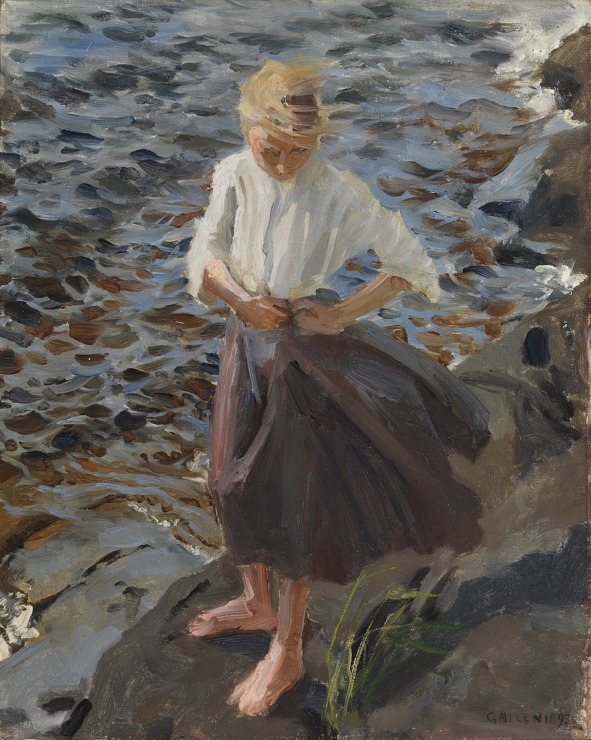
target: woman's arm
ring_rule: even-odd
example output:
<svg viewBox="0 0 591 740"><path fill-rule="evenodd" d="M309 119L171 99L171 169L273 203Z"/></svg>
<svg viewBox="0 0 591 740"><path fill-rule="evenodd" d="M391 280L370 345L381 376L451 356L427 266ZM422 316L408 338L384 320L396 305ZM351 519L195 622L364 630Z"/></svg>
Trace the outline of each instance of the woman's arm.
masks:
<svg viewBox="0 0 591 740"><path fill-rule="evenodd" d="M298 326L305 331L328 334L337 334L359 317L381 307L398 294L404 291L412 290L412 285L409 281L397 276L387 275L380 275L344 301L330 306L326 306L313 299L304 299L294 304L295 315Z"/></svg>
<svg viewBox="0 0 591 740"><path fill-rule="evenodd" d="M215 295L227 304L237 316L248 324L259 330L274 329L290 320L286 302L270 297L252 296L233 278L224 262L219 259L212 259L206 265L203 276L202 288L205 293Z"/></svg>

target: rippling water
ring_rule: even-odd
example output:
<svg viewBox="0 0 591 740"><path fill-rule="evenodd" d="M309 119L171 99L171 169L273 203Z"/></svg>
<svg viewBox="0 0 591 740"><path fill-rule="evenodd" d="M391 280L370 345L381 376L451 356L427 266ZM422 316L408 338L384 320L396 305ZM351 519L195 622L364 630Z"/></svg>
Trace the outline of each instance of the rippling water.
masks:
<svg viewBox="0 0 591 740"><path fill-rule="evenodd" d="M576 124L556 108L553 91L541 89L535 75L538 65L563 36L586 22L586 5L562 0L522 0L518 3L421 1L345 3L336 0L167 2L61 1L57 9L33 0L5 0L2 8L4 69L7 85L1 177L5 196L0 291L5 313L0 320L2 391L0 437L6 448L2 472L10 515L48 513L61 519L104 518L120 513L161 524L189 549L208 552L220 544L202 473L223 314L203 312L184 292L183 262L195 218L207 204L209 175L217 161L243 145L235 111L240 83L267 59L309 54L328 60L325 102L346 104L337 116L343 126L323 144L324 157L363 176L386 208L399 208L437 262L444 293L436 307L411 294L394 302L373 319L452 366L513 326L517 319L569 291L579 280L560 259L560 245L528 241L519 233L528 223L527 201L540 176L538 161L551 135ZM367 259L334 276L334 287L343 295L374 274Z"/></svg>

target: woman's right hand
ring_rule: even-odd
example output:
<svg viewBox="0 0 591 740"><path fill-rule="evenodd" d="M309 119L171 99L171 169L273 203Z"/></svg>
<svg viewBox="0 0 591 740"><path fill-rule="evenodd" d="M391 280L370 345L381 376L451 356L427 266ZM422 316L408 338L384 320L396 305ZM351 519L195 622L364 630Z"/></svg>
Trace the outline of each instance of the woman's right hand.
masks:
<svg viewBox="0 0 591 740"><path fill-rule="evenodd" d="M236 307L235 312L240 319L250 326L258 330L270 330L278 328L285 325L291 321L291 316L287 302L273 297L256 296L242 302Z"/></svg>

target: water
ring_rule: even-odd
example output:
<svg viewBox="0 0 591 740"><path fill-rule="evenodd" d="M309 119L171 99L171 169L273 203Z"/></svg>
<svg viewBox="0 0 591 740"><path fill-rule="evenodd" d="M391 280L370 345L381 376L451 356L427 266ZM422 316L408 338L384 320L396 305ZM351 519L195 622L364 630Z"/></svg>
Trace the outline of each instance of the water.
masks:
<svg viewBox="0 0 591 740"><path fill-rule="evenodd" d="M202 311L185 293L184 258L192 232L191 220L207 205L207 183L214 164L243 145L236 110L240 84L267 59L309 55L327 60L325 102L343 106L336 117L342 126L323 143L323 156L340 168L352 170L365 179L386 208L399 208L437 263L444 293L436 307L416 295L399 298L373 319L452 366L513 327L520 317L569 292L582 278L555 259L556 245L524 240L519 234L519 213L540 176L538 160L552 134L576 125L535 78L537 67L561 38L586 22L586 5L562 0L523 0L519 2L424 2L256 1L97 3L63 0L57 9L29 0L5 0L2 8L4 69L9 92L22 100L9 105L2 162L6 180L0 289L7 313L0 321L5 355L0 439L16 472L4 485L10 513L17 517L48 512L63 519L97 518L107 526L114 511L159 525L191 552L214 551L220 544L202 472L223 314ZM361 259L359 269L334 276L333 286L344 295L374 274L368 260Z"/></svg>

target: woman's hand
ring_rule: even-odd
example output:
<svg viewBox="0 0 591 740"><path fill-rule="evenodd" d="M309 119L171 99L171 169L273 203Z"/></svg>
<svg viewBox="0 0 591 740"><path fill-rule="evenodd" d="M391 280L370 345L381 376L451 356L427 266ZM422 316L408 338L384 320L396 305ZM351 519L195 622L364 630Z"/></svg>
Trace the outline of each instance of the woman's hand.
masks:
<svg viewBox="0 0 591 740"><path fill-rule="evenodd" d="M235 308L235 312L238 317L247 324L258 330L270 330L278 328L292 321L287 302L277 298L260 296L256 296L240 302Z"/></svg>
<svg viewBox="0 0 591 740"><path fill-rule="evenodd" d="M343 331L347 324L341 312L338 304L334 305L326 305L313 299L306 298L296 301L293 305L294 318L297 326L304 333L316 333L334 335Z"/></svg>

